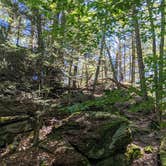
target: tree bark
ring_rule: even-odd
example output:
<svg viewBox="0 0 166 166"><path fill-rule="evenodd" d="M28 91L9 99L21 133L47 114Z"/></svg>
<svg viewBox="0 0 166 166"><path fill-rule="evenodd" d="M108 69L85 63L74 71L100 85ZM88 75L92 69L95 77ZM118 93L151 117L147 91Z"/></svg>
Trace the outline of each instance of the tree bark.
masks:
<svg viewBox="0 0 166 166"><path fill-rule="evenodd" d="M122 51L124 51L123 56L124 54L123 61L124 61L123 64L123 79L125 82L126 76L126 48L125 39L124 37L124 42L123 46L124 50Z"/></svg>
<svg viewBox="0 0 166 166"><path fill-rule="evenodd" d="M137 16L137 12L136 8L134 8L133 13L134 18L133 18L135 33L136 40L137 56L138 63L139 69L140 84L141 88L142 95L145 100L147 100L148 96L147 98L147 89L145 77L145 69L143 60L142 49L140 34L140 30Z"/></svg>
<svg viewBox="0 0 166 166"><path fill-rule="evenodd" d="M101 40L100 51L100 53L97 66L96 70L95 75L93 86L92 95L93 95L95 91L98 78L100 70L101 62L103 55L104 44L105 36L105 32L103 32Z"/></svg>
<svg viewBox="0 0 166 166"><path fill-rule="evenodd" d="M16 45L19 46L20 37L21 23L22 19L20 15L19 17L18 24L17 34Z"/></svg>
<svg viewBox="0 0 166 166"><path fill-rule="evenodd" d="M118 62L119 57L119 53L117 51L116 56L115 69L115 71L116 75L118 81L119 79L119 60Z"/></svg>
<svg viewBox="0 0 166 166"><path fill-rule="evenodd" d="M113 79L114 79L117 86L119 89L119 84L116 71L114 67L111 55L108 47L107 46L106 44L106 48L109 59L112 71L113 75Z"/></svg>
<svg viewBox="0 0 166 166"><path fill-rule="evenodd" d="M31 19L31 36L30 43L30 47L33 53L34 49L34 46L35 42L34 44L35 32L35 25L34 27L35 23L33 16Z"/></svg>
<svg viewBox="0 0 166 166"><path fill-rule="evenodd" d="M163 93L164 77L163 73L164 65L164 43L165 27L165 0L161 0L160 11L161 9L161 33L160 37L161 35L160 42L160 49L159 64L159 82L158 86L159 94L160 110L160 122L162 118L162 108L163 110L162 105Z"/></svg>
<svg viewBox="0 0 166 166"><path fill-rule="evenodd" d="M135 64L136 54L135 49L135 45L134 32L132 34L132 58L131 71L131 83L134 84L135 82Z"/></svg>
<svg viewBox="0 0 166 166"><path fill-rule="evenodd" d="M36 20L37 34L37 40L38 48L38 52L43 52L44 50L44 44L42 34L42 17L40 13L39 14L39 10L36 10L35 14L36 12Z"/></svg>
<svg viewBox="0 0 166 166"><path fill-rule="evenodd" d="M73 88L77 88L77 80L75 79L77 79L78 65L78 58L75 65L74 63L73 77L74 75L73 83L72 84Z"/></svg>
<svg viewBox="0 0 166 166"><path fill-rule="evenodd" d="M71 87L71 80L72 72L71 74L72 70L73 60L70 60L69 67L68 76L69 74L68 81L68 86Z"/></svg>
<svg viewBox="0 0 166 166"><path fill-rule="evenodd" d="M158 65L157 60L156 45L156 37L155 28L153 20L153 14L152 12L153 2L150 1L152 0L147 0L148 14L149 12L150 25L152 37L152 47L154 62L154 82L155 94L156 106L156 110L160 109L158 108L159 100L158 102L159 97L158 90Z"/></svg>
<svg viewBox="0 0 166 166"><path fill-rule="evenodd" d="M120 40L119 41L119 54L118 58L119 66L119 82L123 82L123 76L122 63L122 44Z"/></svg>

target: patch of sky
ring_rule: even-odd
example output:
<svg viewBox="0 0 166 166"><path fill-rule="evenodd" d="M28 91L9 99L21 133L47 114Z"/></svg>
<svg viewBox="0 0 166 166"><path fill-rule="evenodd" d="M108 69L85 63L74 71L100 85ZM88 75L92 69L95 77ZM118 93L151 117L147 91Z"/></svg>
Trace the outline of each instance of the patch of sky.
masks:
<svg viewBox="0 0 166 166"><path fill-rule="evenodd" d="M46 24L45 23L44 30L48 31L52 30L51 29L50 23Z"/></svg>
<svg viewBox="0 0 166 166"><path fill-rule="evenodd" d="M22 3L18 3L19 11L22 12L26 12L28 9L26 5Z"/></svg>
<svg viewBox="0 0 166 166"><path fill-rule="evenodd" d="M19 12L24 13L28 10L28 8L24 3L20 2L17 0L12 0L13 4L17 4L19 9Z"/></svg>
<svg viewBox="0 0 166 166"><path fill-rule="evenodd" d="M24 28L22 32L23 34L24 35L30 36L31 34L31 21L27 19L26 18L25 26L25 30Z"/></svg>
<svg viewBox="0 0 166 166"><path fill-rule="evenodd" d="M18 3L18 0L12 0L13 3Z"/></svg>
<svg viewBox="0 0 166 166"><path fill-rule="evenodd" d="M6 21L0 18L0 25L1 27L8 28L10 24Z"/></svg>

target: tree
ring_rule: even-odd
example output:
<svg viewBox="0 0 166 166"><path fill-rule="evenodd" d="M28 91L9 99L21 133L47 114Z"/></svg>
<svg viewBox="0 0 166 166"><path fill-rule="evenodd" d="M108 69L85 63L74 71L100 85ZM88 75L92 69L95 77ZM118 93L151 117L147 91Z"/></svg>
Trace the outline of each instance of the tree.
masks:
<svg viewBox="0 0 166 166"><path fill-rule="evenodd" d="M108 54L111 67L112 72L113 74L113 78L115 81L115 82L119 88L118 84L119 85L117 76L114 65L113 64L112 58L108 47L106 44L107 55Z"/></svg>
<svg viewBox="0 0 166 166"><path fill-rule="evenodd" d="M156 36L154 23L153 18L152 8L153 6L153 2L150 1L152 0L147 0L147 5L149 14L150 24L150 28L152 36L152 48L153 52L154 66L154 85L155 93L156 107L157 111L159 109L158 106L159 103L158 98L159 100L158 96L159 98L158 89L158 63L157 58L158 60L157 56L156 45Z"/></svg>
<svg viewBox="0 0 166 166"><path fill-rule="evenodd" d="M141 92L144 99L147 100L147 89L145 77L145 69L143 59L142 48L140 35L139 22L138 24L137 11L135 6L133 9L133 21L135 32L136 41L137 55L139 70L140 84L141 88Z"/></svg>
<svg viewBox="0 0 166 166"><path fill-rule="evenodd" d="M97 65L95 75L94 81L93 85L92 94L94 94L97 82L100 70L101 62L103 55L104 46L105 36L105 31L102 31L102 36L100 44L100 53Z"/></svg>
<svg viewBox="0 0 166 166"><path fill-rule="evenodd" d="M135 82L135 61L136 57L135 46L135 40L134 31L132 34L132 58L131 71L131 83L134 84Z"/></svg>
<svg viewBox="0 0 166 166"><path fill-rule="evenodd" d="M161 122L162 114L162 107L163 93L164 77L163 73L164 65L164 45L165 39L164 41L165 35L165 0L161 0L160 11L161 9L161 30L160 34L161 32L160 39L160 50L159 65L159 86L158 84L159 88L158 87L159 91L159 95L160 109L160 120Z"/></svg>

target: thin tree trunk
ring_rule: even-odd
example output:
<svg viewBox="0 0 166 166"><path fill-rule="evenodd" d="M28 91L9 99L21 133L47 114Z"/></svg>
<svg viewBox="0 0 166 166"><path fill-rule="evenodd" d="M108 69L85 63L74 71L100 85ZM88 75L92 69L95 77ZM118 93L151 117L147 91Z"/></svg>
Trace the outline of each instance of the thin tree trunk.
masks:
<svg viewBox="0 0 166 166"><path fill-rule="evenodd" d="M115 71L116 75L118 81L119 79L119 60L118 62L119 58L119 53L117 51L116 56L115 69Z"/></svg>
<svg viewBox="0 0 166 166"><path fill-rule="evenodd" d="M84 74L85 64L83 62L81 70L81 76L80 80L79 87L82 87L83 79Z"/></svg>
<svg viewBox="0 0 166 166"><path fill-rule="evenodd" d="M73 60L71 60L69 65L69 69L68 76L69 74L68 81L68 86L70 89L71 85L71 79L72 73L71 72L72 70Z"/></svg>
<svg viewBox="0 0 166 166"><path fill-rule="evenodd" d="M34 128L35 126L34 130L33 143L34 146L37 146L39 142L39 135L41 124L41 119L39 115L36 115L35 120L35 124Z"/></svg>
<svg viewBox="0 0 166 166"><path fill-rule="evenodd" d="M106 48L109 59L112 71L113 75L113 79L114 79L118 88L119 88L119 83L117 78L117 74L113 64L112 58L108 47L107 46L106 44Z"/></svg>
<svg viewBox="0 0 166 166"><path fill-rule="evenodd" d="M154 24L153 19L153 15L152 10L153 2L150 1L152 0L147 0L147 5L149 14L150 22L151 27L150 25L152 36L152 45L154 61L154 83L155 93L156 107L157 111L159 109L158 106L159 100L158 102L159 97L158 94L159 96L158 91L158 67L157 60L156 45L156 36Z"/></svg>
<svg viewBox="0 0 166 166"><path fill-rule="evenodd" d="M138 20L137 16L137 12L135 8L134 7L133 13L134 19L133 17L135 31L136 43L137 53L137 57L139 69L139 72L140 82L142 95L145 100L147 100L147 90L145 76L145 69L143 61L142 48L141 44L140 31Z"/></svg>
<svg viewBox="0 0 166 166"><path fill-rule="evenodd" d="M34 51L34 44L35 32L35 28L34 23L35 25L34 20L34 18L31 18L31 33L30 46L32 51Z"/></svg>
<svg viewBox="0 0 166 166"><path fill-rule="evenodd" d="M17 34L16 45L19 46L20 37L21 23L22 19L20 15L19 18L18 25Z"/></svg>
<svg viewBox="0 0 166 166"><path fill-rule="evenodd" d="M100 51L100 53L97 66L95 74L94 83L93 84L92 95L93 95L95 91L98 78L100 70L101 62L103 55L104 44L105 36L105 32L103 32L101 40Z"/></svg>
<svg viewBox="0 0 166 166"><path fill-rule="evenodd" d="M108 76L108 72L107 61L105 59L104 68L105 78L109 77Z"/></svg>
<svg viewBox="0 0 166 166"><path fill-rule="evenodd" d="M36 19L37 33L38 38L37 39L38 48L38 52L43 52L44 50L44 44L42 34L42 17L38 10L36 10Z"/></svg>
<svg viewBox="0 0 166 166"><path fill-rule="evenodd" d="M73 86L72 84L73 88L77 88L77 80L75 79L77 79L78 65L78 59L77 62L74 66L73 75L74 77L73 82Z"/></svg>
<svg viewBox="0 0 166 166"><path fill-rule="evenodd" d="M89 88L89 82L90 78L91 78L89 73L88 72L88 64L86 62L85 67L85 73L86 77L85 84L88 91Z"/></svg>
<svg viewBox="0 0 166 166"><path fill-rule="evenodd" d="M102 82L103 88L104 86L104 61L102 59L102 66L101 64L102 69L101 74Z"/></svg>
<svg viewBox="0 0 166 166"><path fill-rule="evenodd" d="M119 82L123 82L123 78L122 65L122 45L120 40L119 42L119 54L118 58L119 66Z"/></svg>
<svg viewBox="0 0 166 166"><path fill-rule="evenodd" d="M133 31L132 38L132 59L131 72L131 83L134 84L135 82L135 61L136 57L135 44L134 33Z"/></svg>
<svg viewBox="0 0 166 166"><path fill-rule="evenodd" d="M161 0L161 4L160 8L161 12L161 33L160 46L160 50L159 65L159 86L158 84L159 88L158 87L159 91L159 95L160 109L160 122L162 119L162 108L163 110L162 106L163 90L164 79L163 75L164 63L164 43L165 27L165 0Z"/></svg>
<svg viewBox="0 0 166 166"><path fill-rule="evenodd" d="M124 54L122 55L124 55L123 60L124 60L123 67L123 79L125 82L126 74L126 45L124 42L123 46L124 50ZM125 42L125 40L123 41Z"/></svg>

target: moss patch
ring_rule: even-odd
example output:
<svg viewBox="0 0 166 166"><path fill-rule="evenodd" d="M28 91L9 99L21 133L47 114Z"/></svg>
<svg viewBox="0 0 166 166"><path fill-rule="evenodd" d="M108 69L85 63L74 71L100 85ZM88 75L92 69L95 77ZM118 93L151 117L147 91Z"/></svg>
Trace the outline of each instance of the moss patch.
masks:
<svg viewBox="0 0 166 166"><path fill-rule="evenodd" d="M144 152L147 153L152 153L154 150L152 146L147 146L144 148Z"/></svg>
<svg viewBox="0 0 166 166"><path fill-rule="evenodd" d="M134 144L130 144L127 148L126 156L129 163L131 163L133 160L138 159L142 157L144 153L142 149L141 151L141 148L138 146Z"/></svg>

